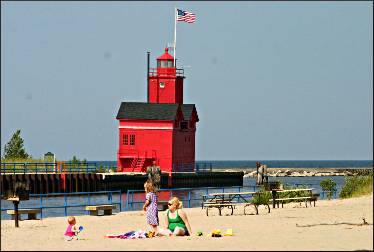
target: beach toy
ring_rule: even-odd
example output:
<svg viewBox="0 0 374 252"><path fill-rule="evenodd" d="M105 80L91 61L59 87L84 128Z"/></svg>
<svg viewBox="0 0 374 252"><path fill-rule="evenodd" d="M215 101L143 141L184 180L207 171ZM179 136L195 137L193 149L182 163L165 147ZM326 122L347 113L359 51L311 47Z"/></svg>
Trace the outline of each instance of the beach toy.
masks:
<svg viewBox="0 0 374 252"><path fill-rule="evenodd" d="M211 236L214 237L221 237L222 235L221 234L221 230L220 229L217 229L213 230L213 231Z"/></svg>
<svg viewBox="0 0 374 252"><path fill-rule="evenodd" d="M153 231L149 231L149 232L145 234L146 238L150 238L155 237L155 232Z"/></svg>
<svg viewBox="0 0 374 252"><path fill-rule="evenodd" d="M197 231L196 236L203 236L203 232L201 231Z"/></svg>
<svg viewBox="0 0 374 252"><path fill-rule="evenodd" d="M226 236L233 236L233 232L232 229L227 229L225 234L223 235Z"/></svg>
<svg viewBox="0 0 374 252"><path fill-rule="evenodd" d="M83 226L79 226L79 232L82 232L84 230Z"/></svg>

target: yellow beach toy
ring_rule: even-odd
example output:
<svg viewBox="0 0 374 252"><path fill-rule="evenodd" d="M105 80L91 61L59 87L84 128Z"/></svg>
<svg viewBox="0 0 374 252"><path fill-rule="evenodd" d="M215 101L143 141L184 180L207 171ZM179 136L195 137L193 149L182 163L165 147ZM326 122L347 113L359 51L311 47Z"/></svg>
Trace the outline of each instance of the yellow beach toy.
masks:
<svg viewBox="0 0 374 252"><path fill-rule="evenodd" d="M223 235L226 236L233 236L233 230L231 229L227 229L225 234Z"/></svg>
<svg viewBox="0 0 374 252"><path fill-rule="evenodd" d="M213 231L211 236L214 237L221 237L222 235L221 234L221 230L220 229L217 229L213 230Z"/></svg>

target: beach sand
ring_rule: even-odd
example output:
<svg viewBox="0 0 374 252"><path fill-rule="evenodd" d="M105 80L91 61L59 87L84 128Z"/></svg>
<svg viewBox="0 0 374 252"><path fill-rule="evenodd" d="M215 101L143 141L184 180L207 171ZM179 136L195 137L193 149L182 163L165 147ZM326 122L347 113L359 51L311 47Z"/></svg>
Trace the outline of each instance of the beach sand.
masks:
<svg viewBox="0 0 374 252"><path fill-rule="evenodd" d="M208 218L205 211L200 208L188 208L184 209L188 216L194 233L201 230L205 236L178 237L162 237L142 239L134 239L104 238L106 234L124 233L133 230L148 230L146 223L146 218L141 211L123 212L114 214L110 216L77 216L77 224L84 226L84 231L79 234L79 240L67 242L62 238L67 225L67 217L53 217L40 220L26 220L20 221L19 228L14 228L14 220L1 220L1 250L131 250L232 250L373 250L373 194L369 196L342 200L322 200L316 202L316 207L307 207L294 203L286 204L284 208L271 209L270 214L262 207L259 215L243 215L243 208L239 206L231 217L228 209L223 209L223 215L219 217L217 209L212 209ZM220 229L224 234L227 228L233 229L234 236L214 237L207 237L206 235L214 229ZM159 212L161 227L164 223L165 212ZM350 225L345 223L359 224L363 223L363 217L370 225Z"/></svg>

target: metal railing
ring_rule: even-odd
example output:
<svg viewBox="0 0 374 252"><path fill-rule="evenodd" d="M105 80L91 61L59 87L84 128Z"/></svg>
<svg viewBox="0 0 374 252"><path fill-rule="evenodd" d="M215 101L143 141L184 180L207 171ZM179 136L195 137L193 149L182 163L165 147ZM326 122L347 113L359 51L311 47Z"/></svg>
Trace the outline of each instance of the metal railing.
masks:
<svg viewBox="0 0 374 252"><path fill-rule="evenodd" d="M33 204L33 205L24 203L28 201L21 201L20 205L20 209L22 209L21 203L29 205L28 208L41 209L40 218L43 219L43 209L54 209L59 208L64 209L64 216L68 216L68 208L79 207L84 207L89 205L96 204L92 198L97 195L101 194L107 195L107 204L112 204L119 205L119 210L121 213L122 209L121 193L120 189L115 191L109 191L87 192L65 193L60 193L38 194L30 194L30 199L34 198L36 200L38 199L39 204ZM52 197L57 198L56 197L63 196L63 205L45 205L48 197ZM82 197L82 195L87 197L83 199L86 203L76 204L68 204L69 197L74 197L78 196ZM113 194L118 194L119 200L117 201L113 201ZM1 212L14 209L12 208L1 208ZM89 211L85 211L87 215Z"/></svg>
<svg viewBox="0 0 374 252"><path fill-rule="evenodd" d="M0 173L3 174L17 174L36 173L34 174L43 173L66 173L83 172L85 173L96 172L98 168L95 162L82 162L76 163L71 162L57 163L58 162L52 163L44 162L34 163L30 163L24 162L26 163L14 162L1 162L1 166Z"/></svg>
<svg viewBox="0 0 374 252"><path fill-rule="evenodd" d="M152 77L158 77L156 76L163 77L176 76L180 77L184 77L184 69L175 69L175 72L164 72L165 68L150 68L149 71L149 76ZM158 71L158 69L163 69L160 71Z"/></svg>
<svg viewBox="0 0 374 252"><path fill-rule="evenodd" d="M228 192L241 192L244 190L257 191L259 187L255 185L253 186L243 186L221 187L210 187L188 188L180 188L162 189L158 190L159 196L163 192L169 192L168 197L172 197L176 195L178 196L179 200L183 202L184 207L190 208L194 206L193 202L199 201L199 204L195 204L195 206L199 205L202 200L202 195L208 195L209 193L216 192L214 193L221 192L223 193ZM131 210L135 210L133 205L140 204L144 204L144 198L142 194L145 194L144 190L128 190L126 196L126 200L124 209L126 211ZM199 197L192 198L193 191L196 191ZM250 194L247 198L251 198ZM135 199L140 198L141 200ZM137 195L140 197L135 197Z"/></svg>
<svg viewBox="0 0 374 252"><path fill-rule="evenodd" d="M257 191L263 186L259 185L243 186L221 187L210 187L188 188L180 188L162 189L158 190L159 196L163 192L169 192L169 198L173 197L173 195L177 195L180 201L182 201L184 206L188 208L200 205L202 201L202 195L207 195L213 192L216 193L252 191ZM138 204L143 204L144 202L145 194L144 190L128 190L126 196L126 200L124 204L124 211L133 210L137 210L133 208ZM305 186L312 187L312 184L288 184L288 186L297 188ZM244 198L249 199L253 196L251 195L245 195ZM325 197L325 193L321 192L321 198L324 199ZM193 195L198 195L198 197L193 198ZM199 204L193 204L193 202L199 202ZM336 198L336 192L333 197ZM318 188L315 189L318 191Z"/></svg>
<svg viewBox="0 0 374 252"><path fill-rule="evenodd" d="M200 163L195 163L191 162L193 163L173 163L172 166L172 171L175 172L211 172L212 170L212 163L204 163L198 162Z"/></svg>
<svg viewBox="0 0 374 252"><path fill-rule="evenodd" d="M70 172L68 173L77 172L83 172L87 173L96 172L98 168L96 162L77 162L79 163L71 162L65 162L61 164L61 171L59 171L65 173Z"/></svg>
<svg viewBox="0 0 374 252"><path fill-rule="evenodd" d="M212 163L204 163L198 162L200 163L195 163L195 171L198 172L210 171L211 173L212 169Z"/></svg>
<svg viewBox="0 0 374 252"><path fill-rule="evenodd" d="M173 163L172 166L172 171L175 172L194 172L195 166L195 164L193 163Z"/></svg>
<svg viewBox="0 0 374 252"><path fill-rule="evenodd" d="M29 163L9 162L2 162L1 165L1 174L10 173L16 174L17 173L24 173L22 174L29 173L55 173L57 170L57 163Z"/></svg>

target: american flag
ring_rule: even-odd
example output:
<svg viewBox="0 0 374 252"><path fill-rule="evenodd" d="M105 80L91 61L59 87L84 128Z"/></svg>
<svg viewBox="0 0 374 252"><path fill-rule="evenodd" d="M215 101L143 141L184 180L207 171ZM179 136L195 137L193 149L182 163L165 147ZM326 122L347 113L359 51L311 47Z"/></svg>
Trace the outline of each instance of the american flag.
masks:
<svg viewBox="0 0 374 252"><path fill-rule="evenodd" d="M196 19L196 15L193 13L186 11L182 11L184 10L177 9L177 21L183 21L189 23L195 23Z"/></svg>

